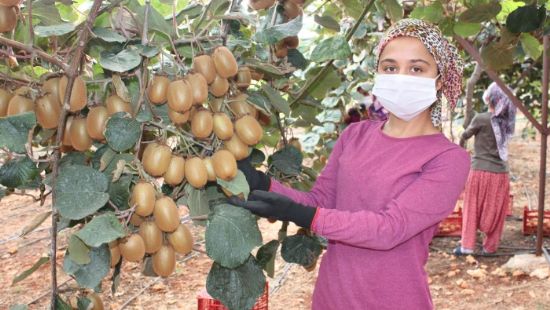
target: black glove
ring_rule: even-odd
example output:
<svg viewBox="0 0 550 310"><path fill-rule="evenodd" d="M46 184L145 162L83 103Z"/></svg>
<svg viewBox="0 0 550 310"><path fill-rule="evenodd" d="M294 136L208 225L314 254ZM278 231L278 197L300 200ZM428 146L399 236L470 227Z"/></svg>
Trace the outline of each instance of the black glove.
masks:
<svg viewBox="0 0 550 310"><path fill-rule="evenodd" d="M234 205L242 207L261 217L272 218L283 221L289 221L293 222L297 225L309 229L314 218L317 208L305 206L295 202L287 197L276 193L256 190L251 193L248 198L248 201L244 201L236 196L229 197L229 202Z"/></svg>
<svg viewBox="0 0 550 310"><path fill-rule="evenodd" d="M244 159L237 161L237 165L239 170L243 172L250 187L250 191L258 190L269 191L271 183L270 177L263 172L257 170L252 166L248 157Z"/></svg>

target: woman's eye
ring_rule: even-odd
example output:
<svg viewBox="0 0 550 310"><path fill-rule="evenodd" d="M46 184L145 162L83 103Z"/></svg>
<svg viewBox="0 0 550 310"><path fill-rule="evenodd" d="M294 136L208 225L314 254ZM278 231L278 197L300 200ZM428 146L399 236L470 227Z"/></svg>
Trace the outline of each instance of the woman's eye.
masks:
<svg viewBox="0 0 550 310"><path fill-rule="evenodd" d="M385 72L395 72L396 70L396 68L395 67L387 66L389 67L384 67L383 70Z"/></svg>
<svg viewBox="0 0 550 310"><path fill-rule="evenodd" d="M423 72L422 68L418 67L414 67L410 70L414 73L421 73Z"/></svg>

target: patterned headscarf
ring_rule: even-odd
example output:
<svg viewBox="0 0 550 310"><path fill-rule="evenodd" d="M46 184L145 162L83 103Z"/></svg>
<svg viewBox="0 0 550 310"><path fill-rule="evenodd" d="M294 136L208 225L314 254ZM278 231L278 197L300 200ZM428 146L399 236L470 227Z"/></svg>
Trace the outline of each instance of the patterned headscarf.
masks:
<svg viewBox="0 0 550 310"><path fill-rule="evenodd" d="M438 128L441 124L441 112L442 108L441 99L441 94L445 97L451 109L455 107L458 99L462 91L462 82L463 62L456 48L445 38L437 27L427 22L417 19L402 19L390 27L378 45L376 53L376 66L378 66L379 57L387 44L393 39L399 37L411 37L418 38L424 45L435 59L442 83L442 88L438 93L438 99L431 109L431 115L432 123Z"/></svg>
<svg viewBox="0 0 550 310"><path fill-rule="evenodd" d="M483 95L483 99L486 104L491 104L494 108L494 112L492 112L491 123L496 139L499 156L502 160L506 161L508 157L508 151L507 147L509 139L512 137L515 129L515 125L516 107L500 87L494 82L492 82Z"/></svg>

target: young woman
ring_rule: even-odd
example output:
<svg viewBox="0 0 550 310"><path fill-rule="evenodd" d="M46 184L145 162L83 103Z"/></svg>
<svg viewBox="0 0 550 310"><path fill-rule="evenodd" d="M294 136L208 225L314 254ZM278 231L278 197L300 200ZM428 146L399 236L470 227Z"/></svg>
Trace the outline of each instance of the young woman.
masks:
<svg viewBox="0 0 550 310"><path fill-rule="evenodd" d="M456 51L436 27L420 20L404 19L393 25L382 39L377 50L378 64L373 92L390 113L388 121L364 121L352 124L343 132L332 151L329 161L310 192L301 192L284 186L243 162L239 164L253 190L247 202L232 198L232 203L248 209L259 216L291 221L300 226L308 228L329 240L328 248L323 257L313 297L312 309L433 309L424 267L428 258L429 246L440 221L451 213L464 186L469 170L469 156L463 149L449 141L439 130L441 115L441 99L444 95L450 105L454 105L461 91L462 63Z"/></svg>
<svg viewBox="0 0 550 310"><path fill-rule="evenodd" d="M484 234L482 253L489 254L497 251L503 229L509 203L509 183L507 159L508 155L508 142L514 132L515 124L516 107L497 84L493 82L484 93L483 100L488 106L488 112L476 114L469 126L462 134L460 144L464 145L466 140L475 135L474 153L471 164L472 170L468 178L465 191L463 221L461 245L453 250L456 255L472 254L475 250L477 229L481 230Z"/></svg>

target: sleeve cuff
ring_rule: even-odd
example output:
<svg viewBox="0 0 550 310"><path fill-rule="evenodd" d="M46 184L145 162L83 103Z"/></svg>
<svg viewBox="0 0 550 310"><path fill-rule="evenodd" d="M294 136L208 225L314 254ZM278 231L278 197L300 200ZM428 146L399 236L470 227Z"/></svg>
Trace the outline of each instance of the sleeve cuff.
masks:
<svg viewBox="0 0 550 310"><path fill-rule="evenodd" d="M321 208L316 208L316 210L315 214L311 223L310 229L314 232L318 234L321 234L319 220L321 212L323 212L323 209Z"/></svg>

